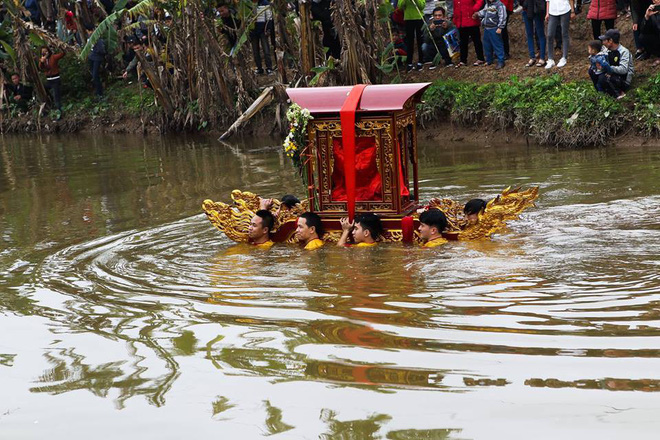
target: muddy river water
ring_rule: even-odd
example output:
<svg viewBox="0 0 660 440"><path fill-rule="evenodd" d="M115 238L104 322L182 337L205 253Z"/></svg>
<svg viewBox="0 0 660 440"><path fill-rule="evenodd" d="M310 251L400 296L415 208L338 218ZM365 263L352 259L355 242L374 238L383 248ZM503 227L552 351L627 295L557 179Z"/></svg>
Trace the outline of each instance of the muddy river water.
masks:
<svg viewBox="0 0 660 440"><path fill-rule="evenodd" d="M420 141L421 197L446 196L461 200L493 196L510 184L540 185L538 204L490 241L454 243L433 251L395 245L366 249L327 248L307 254L295 247L277 246L267 252L236 246L212 227L199 209L203 198L227 201L231 190L239 187L272 197L303 191L296 175L274 140L237 141L226 147L209 138L72 136L68 137L0 137L0 439L142 438L317 438L458 439L483 438L658 438L660 418L660 145L567 151L515 144L477 145Z"/></svg>

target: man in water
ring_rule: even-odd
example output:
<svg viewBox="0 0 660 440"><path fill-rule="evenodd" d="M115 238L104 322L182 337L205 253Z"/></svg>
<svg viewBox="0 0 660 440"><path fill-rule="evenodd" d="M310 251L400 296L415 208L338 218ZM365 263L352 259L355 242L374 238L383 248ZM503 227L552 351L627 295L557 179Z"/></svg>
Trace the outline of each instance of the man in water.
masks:
<svg viewBox="0 0 660 440"><path fill-rule="evenodd" d="M322 247L324 243L321 239L324 232L322 222L318 214L311 212L306 212L299 217L297 222L296 237L299 242L303 243L305 250L314 250Z"/></svg>
<svg viewBox="0 0 660 440"><path fill-rule="evenodd" d="M352 232L354 242L356 247L369 247L377 245L376 241L383 231L381 220L376 214L371 213L367 213L360 216L353 222L349 222L347 217L340 219L342 230L342 234L340 239L337 244L339 246L350 246L347 242L349 236Z"/></svg>
<svg viewBox="0 0 660 440"><path fill-rule="evenodd" d="M470 224L476 224L479 219L479 214L484 211L488 203L482 199L472 199L466 203L463 210L469 225Z"/></svg>
<svg viewBox="0 0 660 440"><path fill-rule="evenodd" d="M275 220L274 216L268 210L258 210L252 218L248 230L248 234L251 244L259 248L268 249L273 246L273 242L270 238L270 234L274 226Z"/></svg>
<svg viewBox="0 0 660 440"><path fill-rule="evenodd" d="M419 220L420 224L418 229L421 237L424 242L423 247L435 247L447 243L446 239L442 237L442 232L447 226L447 219L444 213L437 209L430 209L420 214Z"/></svg>

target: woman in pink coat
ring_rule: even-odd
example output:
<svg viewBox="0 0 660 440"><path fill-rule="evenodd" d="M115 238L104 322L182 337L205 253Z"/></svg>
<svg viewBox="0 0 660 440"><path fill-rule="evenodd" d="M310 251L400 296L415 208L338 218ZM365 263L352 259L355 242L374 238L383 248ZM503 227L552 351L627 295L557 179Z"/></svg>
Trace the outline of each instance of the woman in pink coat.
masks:
<svg viewBox="0 0 660 440"><path fill-rule="evenodd" d="M588 13L587 18L591 20L593 35L594 39L599 39L597 38L605 32L601 32L602 23L605 22L605 31L614 28L615 19L617 14L616 0L592 0Z"/></svg>

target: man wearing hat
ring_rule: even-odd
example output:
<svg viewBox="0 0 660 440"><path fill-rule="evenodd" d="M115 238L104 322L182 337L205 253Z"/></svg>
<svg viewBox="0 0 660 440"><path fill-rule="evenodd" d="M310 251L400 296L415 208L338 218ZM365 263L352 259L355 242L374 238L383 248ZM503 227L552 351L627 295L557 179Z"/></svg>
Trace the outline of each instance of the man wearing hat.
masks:
<svg viewBox="0 0 660 440"><path fill-rule="evenodd" d="M602 34L599 38L607 49L610 66L605 69L607 69L604 75L599 75L599 81L600 89L618 100L625 96L625 92L629 89L634 73L633 59L629 50L620 44L620 32L616 29L611 29Z"/></svg>

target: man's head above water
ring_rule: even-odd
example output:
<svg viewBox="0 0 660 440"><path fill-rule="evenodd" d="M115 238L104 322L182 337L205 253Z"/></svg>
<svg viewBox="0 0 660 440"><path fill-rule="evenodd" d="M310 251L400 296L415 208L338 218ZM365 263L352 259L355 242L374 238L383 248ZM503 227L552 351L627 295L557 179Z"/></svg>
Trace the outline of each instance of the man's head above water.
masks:
<svg viewBox="0 0 660 440"><path fill-rule="evenodd" d="M478 220L478 215L486 208L487 204L486 200L480 199L472 199L466 203L463 210L466 217L469 223L476 223Z"/></svg>
<svg viewBox="0 0 660 440"><path fill-rule="evenodd" d="M355 221L355 226L353 230L353 238L356 243L372 243L376 241L383 231L381 220L376 214L370 213L366 213L357 217Z"/></svg>
<svg viewBox="0 0 660 440"><path fill-rule="evenodd" d="M299 241L305 244L315 239L318 239L322 237L324 233L322 222L318 214L311 212L305 212L298 219L296 232L296 236Z"/></svg>
<svg viewBox="0 0 660 440"><path fill-rule="evenodd" d="M268 210L258 210L252 218L248 231L248 235L252 243L259 244L266 242L270 239L270 234L273 229L275 221L274 217Z"/></svg>
<svg viewBox="0 0 660 440"><path fill-rule="evenodd" d="M420 224L418 229L421 237L424 241L430 241L442 237L442 232L447 226L447 219L444 213L437 209L430 209L420 214L419 220Z"/></svg>

